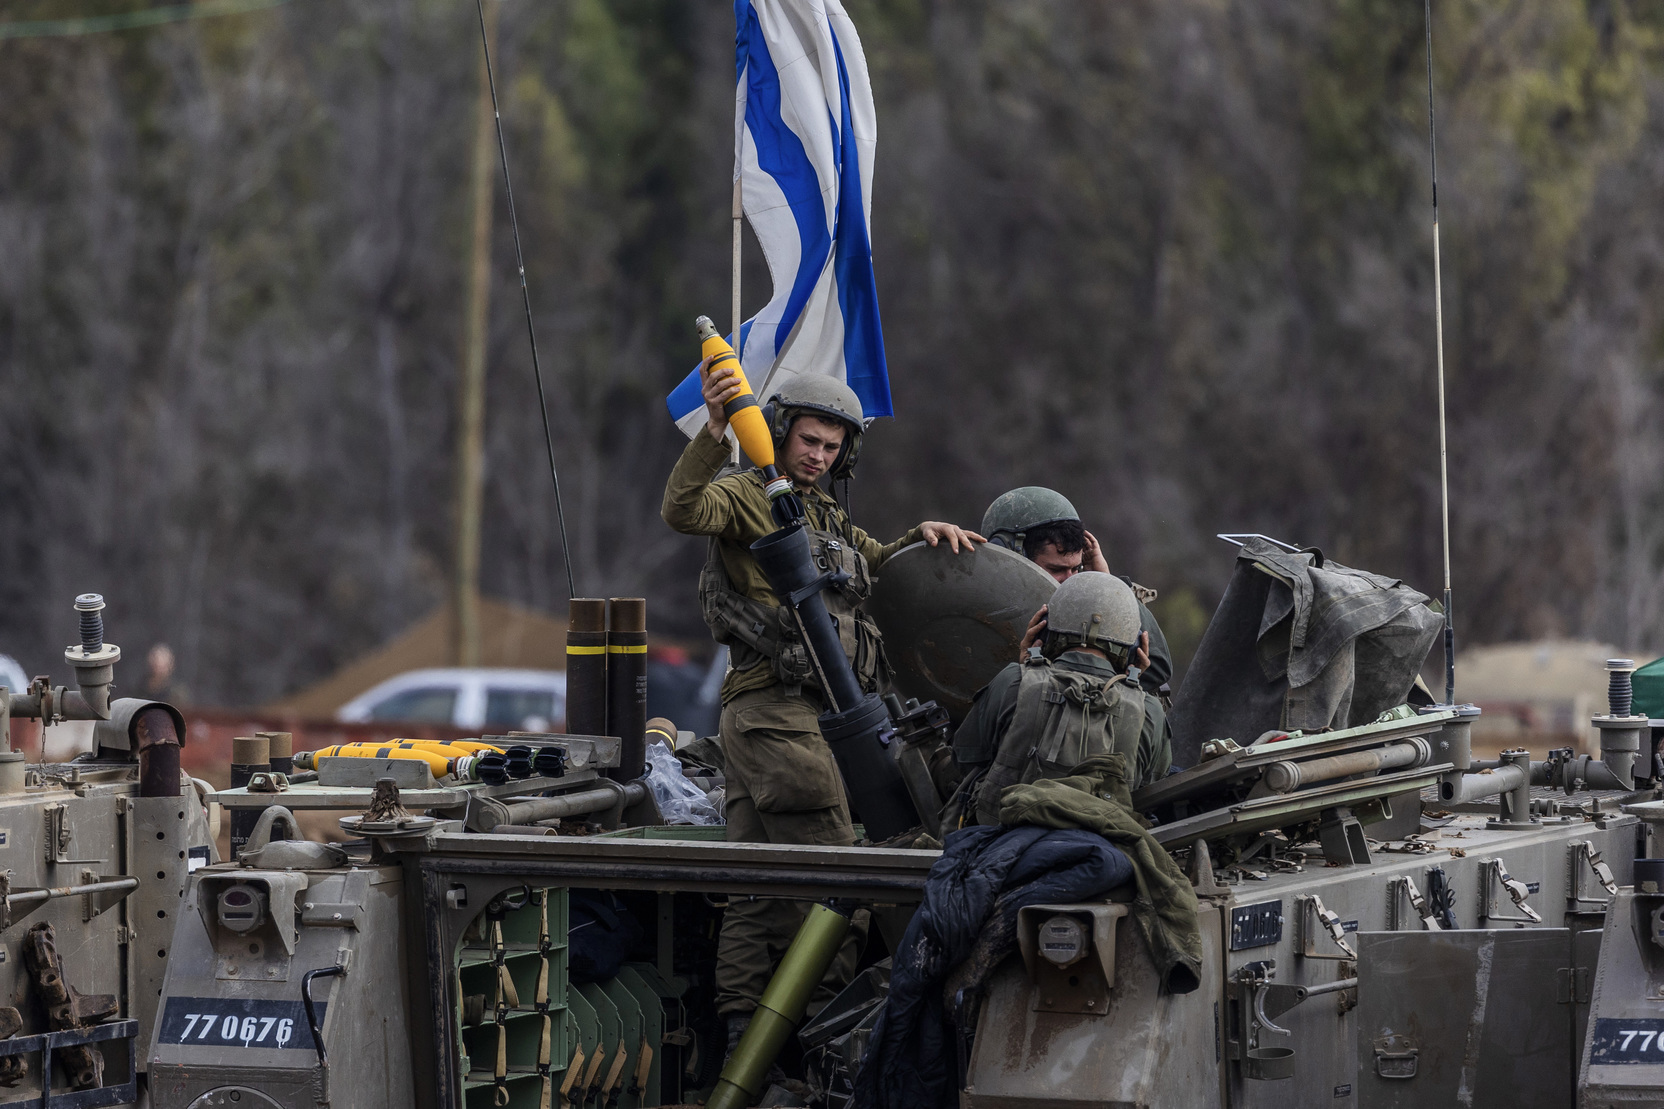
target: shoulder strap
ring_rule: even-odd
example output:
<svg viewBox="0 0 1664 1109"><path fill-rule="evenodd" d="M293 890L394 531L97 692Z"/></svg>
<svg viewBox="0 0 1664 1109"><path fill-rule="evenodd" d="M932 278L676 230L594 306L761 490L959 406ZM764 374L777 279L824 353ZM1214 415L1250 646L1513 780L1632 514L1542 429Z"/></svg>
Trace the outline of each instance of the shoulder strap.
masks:
<svg viewBox="0 0 1664 1109"><path fill-rule="evenodd" d="M982 824L998 824L999 796L1005 788L1022 780L1024 770L1034 750L1035 740L1048 708L1046 695L1050 689L1050 662L1042 657L1031 656L1023 660L1016 703L1011 721L999 739L994 758L977 790L976 803L977 821Z"/></svg>

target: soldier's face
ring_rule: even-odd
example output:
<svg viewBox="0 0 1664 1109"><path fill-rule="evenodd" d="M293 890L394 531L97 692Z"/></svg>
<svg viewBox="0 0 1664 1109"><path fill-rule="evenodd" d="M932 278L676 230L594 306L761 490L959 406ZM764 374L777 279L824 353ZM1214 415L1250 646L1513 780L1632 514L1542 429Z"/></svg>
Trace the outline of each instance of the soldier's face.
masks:
<svg viewBox="0 0 1664 1109"><path fill-rule="evenodd" d="M1085 550L1066 553L1059 552L1055 543L1048 542L1033 556L1033 561L1061 583L1084 569Z"/></svg>
<svg viewBox="0 0 1664 1109"><path fill-rule="evenodd" d="M781 465L790 479L799 486L810 486L829 470L839 455L847 430L841 423L805 415L794 420L781 451Z"/></svg>

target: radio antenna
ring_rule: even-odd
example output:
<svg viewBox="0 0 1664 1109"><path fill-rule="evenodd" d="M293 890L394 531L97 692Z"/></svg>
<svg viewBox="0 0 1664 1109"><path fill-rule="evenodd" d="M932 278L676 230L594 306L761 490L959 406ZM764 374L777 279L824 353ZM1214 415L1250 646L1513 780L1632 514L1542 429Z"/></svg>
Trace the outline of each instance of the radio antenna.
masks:
<svg viewBox="0 0 1664 1109"><path fill-rule="evenodd" d="M482 0L476 0L485 66L504 177L507 205L510 217L520 284L549 467L554 490L562 550L569 590L569 598L577 596L559 481L552 441L552 436L527 283L524 259L514 202L503 128L491 60L490 49Z"/></svg>
<svg viewBox="0 0 1664 1109"><path fill-rule="evenodd" d="M1445 705L1455 704L1455 636L1452 607L1452 578L1451 569L1444 348L1437 179L1435 108L1434 99L1431 0L1424 0L1424 23L1425 27L1431 181L1433 257L1435 304L1441 511L1442 522L1445 677Z"/></svg>

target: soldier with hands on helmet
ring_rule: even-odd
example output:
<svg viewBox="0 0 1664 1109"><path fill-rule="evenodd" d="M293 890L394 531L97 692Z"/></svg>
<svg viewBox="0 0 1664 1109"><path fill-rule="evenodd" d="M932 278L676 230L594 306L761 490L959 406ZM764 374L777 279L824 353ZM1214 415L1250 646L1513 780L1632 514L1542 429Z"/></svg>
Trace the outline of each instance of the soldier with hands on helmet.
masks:
<svg viewBox="0 0 1664 1109"><path fill-rule="evenodd" d="M1030 625L1021 660L1006 667L979 694L953 738L956 761L968 772L950 808L949 827L962 823L997 823L999 795L1009 785L1068 775L1075 766L1093 755L1120 753L1126 757L1133 790L1166 776L1171 762L1171 735L1160 699L1141 687L1131 674L1140 637L1139 604L1130 586L1112 574L1085 570L1068 577Z"/></svg>
<svg viewBox="0 0 1664 1109"><path fill-rule="evenodd" d="M729 460L724 405L741 391L732 369L711 371L708 360L700 366L708 425L691 440L668 479L661 516L677 532L710 537L707 561L700 578L700 607L716 641L730 647L730 668L723 682L720 734L726 761L726 837L729 841L848 846L855 842L850 810L833 756L819 729L818 717L827 707L792 612L774 594L749 547L776 529L760 472L753 468L718 476ZM857 461L864 423L860 402L848 385L824 375L802 375L773 389L764 411L776 443L776 461L801 498L817 564L848 576L822 593L856 677L866 691L879 691L888 676L876 626L861 610L874 572L891 554L918 540L967 550L982 537L951 524L927 520L890 544L881 544L851 523L846 511L820 486L821 479L845 477ZM775 967L801 924L807 906L781 899L734 899L725 916L717 957L718 1010L728 1019L730 1044L737 1041ZM828 976L846 982L855 970L856 944L849 943Z"/></svg>
<svg viewBox="0 0 1664 1109"><path fill-rule="evenodd" d="M1029 486L1013 489L995 499L986 511L980 526L989 543L1023 554L1061 583L1084 571L1111 572L1098 540L1085 526L1071 502L1061 494L1044 487ZM1137 598L1141 629L1146 636L1135 651L1134 666L1139 672L1138 681L1148 692L1165 694L1173 673L1170 649L1158 622L1146 605L1157 597L1156 592L1122 577Z"/></svg>

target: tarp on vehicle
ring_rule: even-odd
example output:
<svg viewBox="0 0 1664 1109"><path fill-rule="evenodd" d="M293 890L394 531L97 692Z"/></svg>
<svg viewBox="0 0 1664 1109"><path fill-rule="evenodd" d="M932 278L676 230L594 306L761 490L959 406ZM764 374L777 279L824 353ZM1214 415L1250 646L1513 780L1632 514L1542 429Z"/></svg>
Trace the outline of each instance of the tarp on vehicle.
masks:
<svg viewBox="0 0 1664 1109"><path fill-rule="evenodd" d="M1257 537L1243 545L1229 584L1175 698L1170 716L1175 764L1193 767L1205 740L1228 737L1245 746L1270 730L1313 732L1365 724L1405 701L1442 626L1442 615L1429 606L1429 598L1400 581L1328 561L1316 550L1290 552Z"/></svg>

